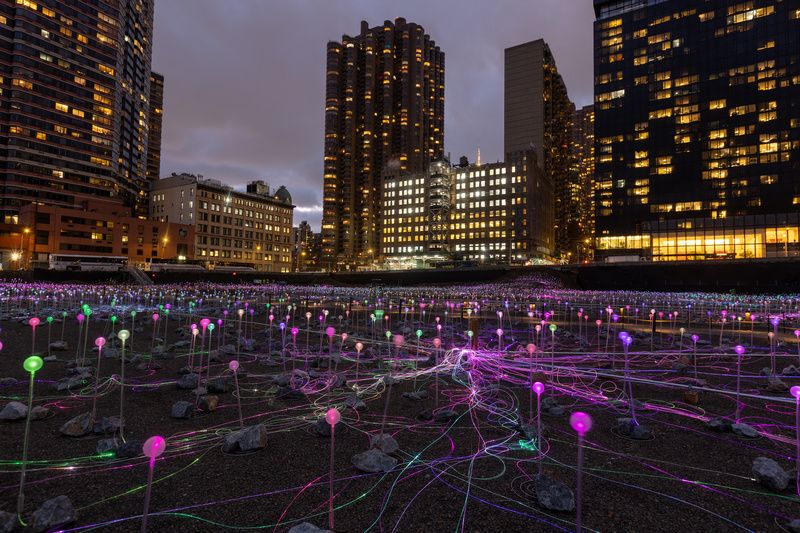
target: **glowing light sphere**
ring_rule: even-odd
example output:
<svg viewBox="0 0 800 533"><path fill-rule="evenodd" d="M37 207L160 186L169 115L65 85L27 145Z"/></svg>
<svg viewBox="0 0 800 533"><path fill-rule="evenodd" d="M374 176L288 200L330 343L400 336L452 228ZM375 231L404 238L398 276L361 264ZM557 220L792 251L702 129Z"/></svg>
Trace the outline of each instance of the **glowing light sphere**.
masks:
<svg viewBox="0 0 800 533"><path fill-rule="evenodd" d="M473 337L474 333L472 330L468 330L467 333L468 337L471 338Z"/></svg>
<svg viewBox="0 0 800 533"><path fill-rule="evenodd" d="M285 322L281 322L279 325L279 327L282 331L283 330L286 328L286 324Z"/></svg>
<svg viewBox="0 0 800 533"><path fill-rule="evenodd" d="M166 442L164 438L160 436L154 436L147 439L144 443L142 449L144 455L150 459L154 459L160 456L164 453L166 446Z"/></svg>
<svg viewBox="0 0 800 533"><path fill-rule="evenodd" d="M543 383L536 381L533 385L533 390L537 395L541 395L544 391L545 387Z"/></svg>
<svg viewBox="0 0 800 533"><path fill-rule="evenodd" d="M800 329L794 331L794 335L799 339L800 339Z"/></svg>
<svg viewBox="0 0 800 533"><path fill-rule="evenodd" d="M498 337L502 336L504 332L503 331L502 329L498 328L496 331L496 333Z"/></svg>
<svg viewBox="0 0 800 533"><path fill-rule="evenodd" d="M192 329L192 334L193 336L197 336L200 332L200 330L196 327Z"/></svg>
<svg viewBox="0 0 800 533"><path fill-rule="evenodd" d="M330 338L332 338L335 334L335 328L334 328L330 326L326 328L326 335Z"/></svg>
<svg viewBox="0 0 800 533"><path fill-rule="evenodd" d="M296 326L291 329L291 334L296 337L299 332L299 330ZM281 329L283 329L285 328L285 324L283 323L281 323Z"/></svg>
<svg viewBox="0 0 800 533"><path fill-rule="evenodd" d="M102 348L106 343L106 339L105 338L101 336L102 337L97 337L95 340L95 344L98 348Z"/></svg>
<svg viewBox="0 0 800 533"><path fill-rule="evenodd" d="M421 337L423 333L421 329L417 329L415 333L417 338L419 338Z"/></svg>
<svg viewBox="0 0 800 533"><path fill-rule="evenodd" d="M556 324L550 324L549 326L549 330L552 332L554 332L558 329L557 328Z"/></svg>
<svg viewBox="0 0 800 533"><path fill-rule="evenodd" d="M306 320L310 320L310 319L312 315L312 313L311 312L307 312L306 311L305 316L308 319Z"/></svg>
<svg viewBox="0 0 800 533"><path fill-rule="evenodd" d="M122 329L124 330L120 330L117 334L118 339L119 339L124 342L130 337L130 333L128 330Z"/></svg>
<svg viewBox="0 0 800 533"><path fill-rule="evenodd" d="M51 316L48 316L47 319L48 324L52 323L54 320L55 319ZM115 317L111 317L114 318L115 320Z"/></svg>
<svg viewBox="0 0 800 533"><path fill-rule="evenodd" d="M597 319L595 322L596 325L599 326L603 323L602 322L600 319Z"/></svg>
<svg viewBox="0 0 800 533"><path fill-rule="evenodd" d="M433 339L433 343L436 348L439 348L441 345L441 339L437 337Z"/></svg>
<svg viewBox="0 0 800 533"><path fill-rule="evenodd" d="M38 326L40 323L40 319L36 317L32 317L34 318L29 319L29 325L34 328Z"/></svg>
<svg viewBox="0 0 800 533"><path fill-rule="evenodd" d="M271 313L268 317L269 321L272 322L273 322L274 318L274 315L272 314Z"/></svg>
<svg viewBox="0 0 800 533"><path fill-rule="evenodd" d="M691 341L692 339L693 343L695 343L699 340L699 336L695 334L694 333L691 337Z"/></svg>
<svg viewBox="0 0 800 533"><path fill-rule="evenodd" d="M348 339L348 334L346 333L342 333L341 336L342 342L346 341L347 337Z"/></svg>
<svg viewBox="0 0 800 533"><path fill-rule="evenodd" d="M34 373L42 368L43 364L43 359L38 356L34 355L25 359L23 363L23 368L30 373Z"/></svg>
<svg viewBox="0 0 800 533"><path fill-rule="evenodd" d="M741 356L741 355L745 353L745 348L741 345L736 345L734 349L737 354Z"/></svg>
<svg viewBox="0 0 800 533"><path fill-rule="evenodd" d="M570 425L578 434L582 436L591 430L593 422L591 417L587 413L581 412L576 412L571 415L570 420Z"/></svg>
<svg viewBox="0 0 800 533"><path fill-rule="evenodd" d="M237 360L233 360L229 362L229 369L234 372L237 372L240 366L238 361Z"/></svg>
<svg viewBox="0 0 800 533"><path fill-rule="evenodd" d="M154 313L151 318L154 322L158 321L159 317L159 315L158 313Z"/></svg>
<svg viewBox="0 0 800 533"><path fill-rule="evenodd" d="M330 426L334 426L340 421L341 417L340 412L335 408L330 408L326 413L325 417L327 422Z"/></svg>
<svg viewBox="0 0 800 533"><path fill-rule="evenodd" d="M201 327L205 330L211 322L212 321L208 318L202 318L200 322Z"/></svg>
<svg viewBox="0 0 800 533"><path fill-rule="evenodd" d="M800 403L800 386L794 386L790 388L790 392L792 396L794 396Z"/></svg>
<svg viewBox="0 0 800 533"><path fill-rule="evenodd" d="M360 353L363 349L363 343L359 342L357 342L355 346L357 352Z"/></svg>
<svg viewBox="0 0 800 533"><path fill-rule="evenodd" d="M82 313L79 313L76 318L77 318L78 322L81 323L84 321L85 317L86 316Z"/></svg>

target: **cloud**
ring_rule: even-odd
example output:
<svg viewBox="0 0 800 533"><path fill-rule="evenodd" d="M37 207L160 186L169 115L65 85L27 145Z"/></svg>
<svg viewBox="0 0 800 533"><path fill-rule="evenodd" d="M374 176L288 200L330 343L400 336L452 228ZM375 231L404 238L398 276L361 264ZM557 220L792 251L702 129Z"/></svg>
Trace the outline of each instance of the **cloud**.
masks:
<svg viewBox="0 0 800 533"><path fill-rule="evenodd" d="M157 0L156 8L153 69L165 75L165 94L161 175L185 171L216 178L238 188L255 179L264 179L274 187L285 184L298 207L296 221L306 217L317 231L321 215L325 57L326 42L359 33L362 18L374 26L399 16L422 25L446 54L445 150L456 158L464 153L472 160L479 145L483 161L502 159L503 51L506 47L539 38L548 41L573 100L578 106L591 103L593 93L592 2L569 0L497 0L493 1L437 0L294 0L290 1L268 0Z"/></svg>

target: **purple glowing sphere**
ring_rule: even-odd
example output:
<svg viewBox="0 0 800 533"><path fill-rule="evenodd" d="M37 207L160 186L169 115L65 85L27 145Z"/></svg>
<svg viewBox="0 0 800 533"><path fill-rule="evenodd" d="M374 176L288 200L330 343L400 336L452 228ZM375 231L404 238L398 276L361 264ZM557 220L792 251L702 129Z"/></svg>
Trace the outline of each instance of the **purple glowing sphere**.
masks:
<svg viewBox="0 0 800 533"><path fill-rule="evenodd" d="M592 426L592 418L587 413L581 412L576 412L571 415L570 420L571 427L581 436L591 430Z"/></svg>

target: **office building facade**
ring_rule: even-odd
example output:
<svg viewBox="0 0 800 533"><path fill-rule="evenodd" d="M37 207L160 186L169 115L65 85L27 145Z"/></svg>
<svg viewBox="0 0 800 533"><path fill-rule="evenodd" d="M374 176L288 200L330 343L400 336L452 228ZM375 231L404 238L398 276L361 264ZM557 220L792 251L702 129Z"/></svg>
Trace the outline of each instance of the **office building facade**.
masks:
<svg viewBox="0 0 800 533"><path fill-rule="evenodd" d="M4 222L17 223L21 206L34 201L48 205L75 206L88 197L119 198L136 215L147 215L146 168L152 44L153 0L90 1L86 0L38 2L34 0L16 0L0 3L0 200L0 211Z"/></svg>
<svg viewBox="0 0 800 533"><path fill-rule="evenodd" d="M610 260L651 260L655 261L797 257L800 204L800 66L800 5L794 1L756 0L737 2L715 0L692 2L673 0L625 1L595 0L595 27L596 240L598 257Z"/></svg>
<svg viewBox="0 0 800 533"><path fill-rule="evenodd" d="M212 268L218 265L251 267L256 270L270 272L291 272L293 213L292 199L285 187L279 187L275 192L270 192L269 186L263 182L254 182L248 185L247 192L236 191L218 181L188 174L176 174L159 180L152 185L150 196L150 219L159 221L193 225L195 229L195 259Z"/></svg>
<svg viewBox="0 0 800 533"><path fill-rule="evenodd" d="M324 267L328 269L345 269L370 264L379 253L381 182L385 169L391 161L396 162L400 173L424 172L428 163L443 156L444 136L444 54L421 26L399 18L371 28L363 21L360 34L354 37L345 35L340 42L328 42L327 50L322 239Z"/></svg>
<svg viewBox="0 0 800 533"><path fill-rule="evenodd" d="M150 103L148 123L147 164L146 178L149 183L153 182L159 179L160 175L162 126L163 113L164 79L163 75L151 71L150 80Z"/></svg>
<svg viewBox="0 0 800 533"><path fill-rule="evenodd" d="M533 149L541 170L554 187L555 237L555 254L566 260L575 249L579 238L576 229L579 222L579 205L573 194L577 178L572 169L571 145L572 141L572 122L575 108L568 96L566 86L558 70L552 53L545 42L540 39L505 49L504 90L504 148L507 162Z"/></svg>
<svg viewBox="0 0 800 533"><path fill-rule="evenodd" d="M576 244L576 249L570 252L577 254L574 258L578 262L591 261L593 257L594 239L595 195L595 181L594 177L595 161L594 112L594 106L590 105L577 110L573 122L573 138L572 142L573 170L575 177L570 189L570 200L576 207L577 213L574 219L574 227L570 230L575 233L573 240Z"/></svg>

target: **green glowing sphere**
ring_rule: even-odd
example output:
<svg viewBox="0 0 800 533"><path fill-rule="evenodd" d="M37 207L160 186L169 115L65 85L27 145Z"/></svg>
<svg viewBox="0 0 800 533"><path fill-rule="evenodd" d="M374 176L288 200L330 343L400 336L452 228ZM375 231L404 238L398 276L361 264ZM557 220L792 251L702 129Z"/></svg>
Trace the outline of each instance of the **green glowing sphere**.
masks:
<svg viewBox="0 0 800 533"><path fill-rule="evenodd" d="M23 366L25 370L31 373L34 373L43 367L43 361L41 357L34 355L29 357L23 362Z"/></svg>
<svg viewBox="0 0 800 533"><path fill-rule="evenodd" d="M112 323L115 323L117 320L117 318L114 314L111 318Z"/></svg>
<svg viewBox="0 0 800 533"><path fill-rule="evenodd" d="M54 318L52 316L48 316L47 319L47 321L49 324L53 322Z"/></svg>
<svg viewBox="0 0 800 533"><path fill-rule="evenodd" d="M130 332L128 330L122 329L124 330L120 330L117 334L117 336L121 341L125 342L130 336Z"/></svg>
<svg viewBox="0 0 800 533"><path fill-rule="evenodd" d="M423 333L421 329L417 329L415 333L418 338L422 336Z"/></svg>
<svg viewBox="0 0 800 533"><path fill-rule="evenodd" d="M474 333L472 330L468 330L467 333L468 337L471 338L473 337Z"/></svg>
<svg viewBox="0 0 800 533"><path fill-rule="evenodd" d="M389 339L391 336L391 331L387 330L385 333L386 338Z"/></svg>
<svg viewBox="0 0 800 533"><path fill-rule="evenodd" d="M551 332L555 332L557 328L556 324L551 324L549 325L549 329Z"/></svg>

